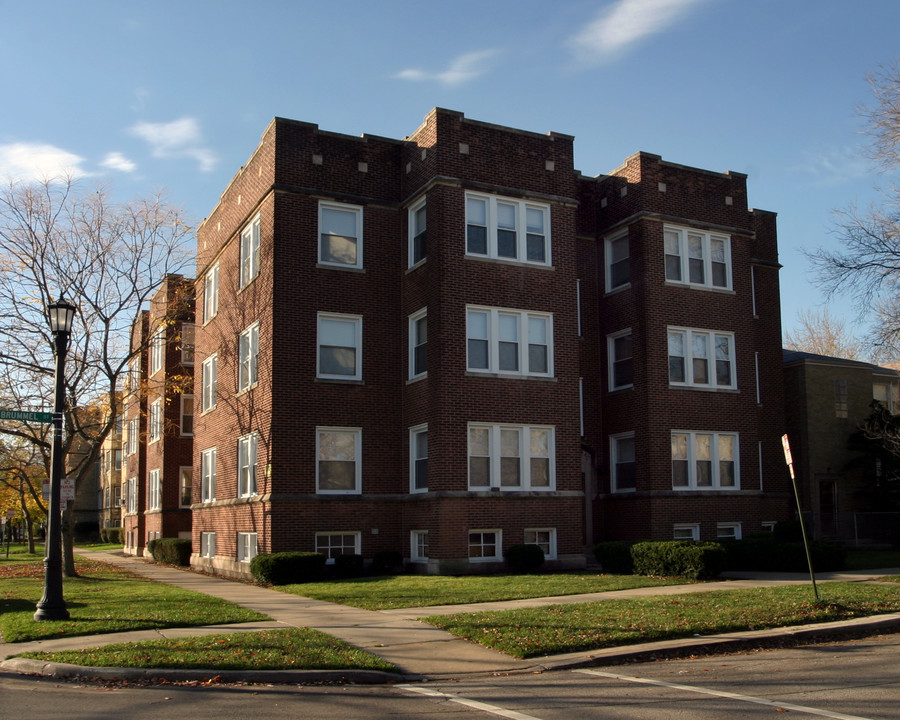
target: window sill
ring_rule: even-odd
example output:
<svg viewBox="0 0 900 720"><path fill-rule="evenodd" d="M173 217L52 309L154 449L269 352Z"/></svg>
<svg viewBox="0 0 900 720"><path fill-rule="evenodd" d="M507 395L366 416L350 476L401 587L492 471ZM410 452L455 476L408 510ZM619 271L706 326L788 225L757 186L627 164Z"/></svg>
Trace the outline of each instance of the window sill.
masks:
<svg viewBox="0 0 900 720"><path fill-rule="evenodd" d="M315 265L319 269L345 271L359 273L364 273L367 271L361 266L354 266L335 264L325 263L320 261Z"/></svg>
<svg viewBox="0 0 900 720"><path fill-rule="evenodd" d="M545 382L557 382L558 378L554 376L533 375L480 371L466 370L466 377L490 378L516 380L542 381Z"/></svg>
<svg viewBox="0 0 900 720"><path fill-rule="evenodd" d="M408 379L406 382L407 385L409 385L425 380L428 376L427 372Z"/></svg>
<svg viewBox="0 0 900 720"><path fill-rule="evenodd" d="M735 394L739 394L740 390L736 387L715 387L675 384L669 383L669 388L673 390L683 390L716 393Z"/></svg>
<svg viewBox="0 0 900 720"><path fill-rule="evenodd" d="M466 253L463 257L467 260L515 266L543 270L551 270L555 271L555 267L551 264L530 262L512 259L507 259Z"/></svg>
<svg viewBox="0 0 900 720"><path fill-rule="evenodd" d="M691 290L711 292L730 295L736 295L736 291L731 288L724 288L688 283L666 280L665 285L669 287L676 287Z"/></svg>
<svg viewBox="0 0 900 720"><path fill-rule="evenodd" d="M604 297L606 297L618 294L630 289L632 286L630 282L604 292Z"/></svg>
<svg viewBox="0 0 900 720"><path fill-rule="evenodd" d="M634 384L630 385L612 388L609 389L607 394L612 395L634 390ZM681 387L679 386L670 386L671 387Z"/></svg>
<svg viewBox="0 0 900 720"><path fill-rule="evenodd" d="M409 266L406 270L406 275L421 267L427 262L427 257L419 261L413 265Z"/></svg>
<svg viewBox="0 0 900 720"><path fill-rule="evenodd" d="M322 377L316 377L314 382L326 384L351 385L365 385L365 382L361 379L349 379Z"/></svg>

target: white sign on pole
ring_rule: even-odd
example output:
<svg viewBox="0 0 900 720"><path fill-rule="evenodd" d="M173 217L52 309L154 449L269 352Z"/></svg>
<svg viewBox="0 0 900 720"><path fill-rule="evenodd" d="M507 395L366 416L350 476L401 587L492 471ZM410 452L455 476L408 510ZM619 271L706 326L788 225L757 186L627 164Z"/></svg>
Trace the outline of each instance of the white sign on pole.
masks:
<svg viewBox="0 0 900 720"><path fill-rule="evenodd" d="M65 478L61 480L61 500L66 501L74 501L75 497L75 478Z"/></svg>

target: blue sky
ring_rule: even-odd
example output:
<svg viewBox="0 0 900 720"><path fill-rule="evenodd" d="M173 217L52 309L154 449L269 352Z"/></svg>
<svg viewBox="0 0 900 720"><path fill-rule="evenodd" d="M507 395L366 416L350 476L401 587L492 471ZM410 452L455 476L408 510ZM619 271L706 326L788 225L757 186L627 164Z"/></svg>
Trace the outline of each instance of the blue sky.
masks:
<svg viewBox="0 0 900 720"><path fill-rule="evenodd" d="M883 0L493 0L452 2L257 0L164 0L142 3L121 0L41 1L0 0L0 178L51 175L67 168L91 187L100 182L122 201L161 188L197 222L209 213L232 176L249 156L272 116L315 122L324 130L400 138L414 131L431 108L439 106L464 112L467 117L539 132L555 131L575 135L576 167L588 176L608 172L637 150L659 154L669 161L715 170L748 173L750 205L779 214L783 323L790 330L800 309L821 307L824 298L812 282L802 249L835 244L833 210L876 200L874 186L885 181L860 154L862 124L854 109L872 98L864 76L899 57L900 1ZM844 299L830 305L832 313L854 322L856 315Z"/></svg>

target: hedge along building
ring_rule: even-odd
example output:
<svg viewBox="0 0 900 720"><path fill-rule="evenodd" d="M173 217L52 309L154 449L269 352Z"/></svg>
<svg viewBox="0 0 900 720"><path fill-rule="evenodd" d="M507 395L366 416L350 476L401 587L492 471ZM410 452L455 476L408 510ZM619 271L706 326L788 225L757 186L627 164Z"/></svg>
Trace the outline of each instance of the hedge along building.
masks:
<svg viewBox="0 0 900 720"><path fill-rule="evenodd" d="M746 209L745 177L688 169L641 153L610 177L585 178L574 169L572 136L532 133L470 120L458 113L435 108L416 132L402 140L334 135L307 123L276 118L199 230L195 378L193 564L227 574L245 574L255 553L314 549L329 556L396 551L427 573L470 572L497 568L505 548L520 543L539 544L553 567L583 567L585 545L615 537L671 537L688 524L696 536L710 537L725 527L753 529L787 514L785 474L771 456L782 428L780 397L760 368L780 346L774 218ZM755 315L752 289L764 290L766 316ZM767 487L752 481L772 473Z"/></svg>

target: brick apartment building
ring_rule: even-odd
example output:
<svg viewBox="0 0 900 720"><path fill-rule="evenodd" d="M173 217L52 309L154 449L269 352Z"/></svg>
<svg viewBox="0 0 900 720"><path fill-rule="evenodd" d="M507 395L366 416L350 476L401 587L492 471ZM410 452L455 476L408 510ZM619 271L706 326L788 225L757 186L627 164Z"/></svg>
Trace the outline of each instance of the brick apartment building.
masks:
<svg viewBox="0 0 900 720"><path fill-rule="evenodd" d="M129 369L125 390L125 407L123 415L123 438L124 462L122 473L125 505L122 523L126 553L144 555L147 541L164 537L190 537L193 465L193 434L194 316L193 281L178 275L168 275L150 302L149 311L145 311L132 328L131 348L136 352Z"/></svg>
<svg viewBox="0 0 900 720"><path fill-rule="evenodd" d="M315 125L276 118L198 231L194 437L186 433L184 404L165 402L165 428L174 428L182 448L193 440L193 462L172 451L160 457L149 439L126 452L129 547L137 552L149 537L193 531L194 565L225 574L245 574L255 553L313 549L329 555L398 551L425 573L458 573L498 568L505 548L517 543L539 543L553 567L583 567L586 547L602 539L741 536L789 516L790 494L779 441L784 425L775 215L747 209L746 175L695 170L640 152L608 176L586 177L574 169L572 136L527 132L470 120L459 113L435 108L412 135L401 140L324 132ZM125 439L153 435L152 397L128 405ZM164 371L189 374L177 323L165 326ZM137 511L152 504L154 484L173 526ZM135 338L156 332L163 310L151 308ZM190 516L185 506L191 466L195 478ZM140 370L152 384L151 349ZM171 303L171 281L154 303Z"/></svg>

